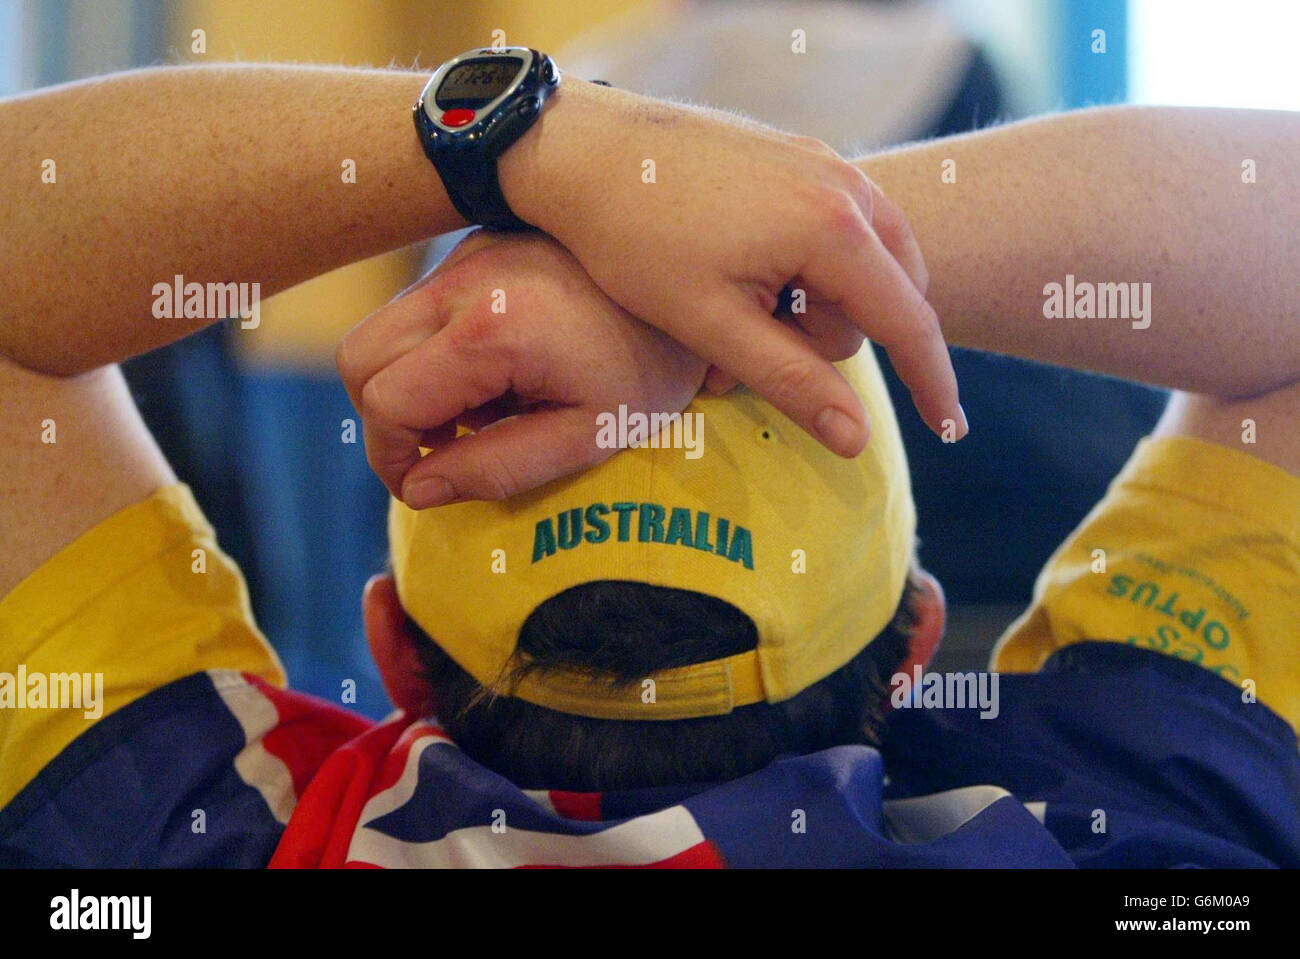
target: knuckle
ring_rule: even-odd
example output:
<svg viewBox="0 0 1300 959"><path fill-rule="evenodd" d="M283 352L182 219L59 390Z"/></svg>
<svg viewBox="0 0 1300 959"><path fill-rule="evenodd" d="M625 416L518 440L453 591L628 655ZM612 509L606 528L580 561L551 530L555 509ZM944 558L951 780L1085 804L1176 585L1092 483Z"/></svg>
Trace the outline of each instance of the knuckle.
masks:
<svg viewBox="0 0 1300 959"><path fill-rule="evenodd" d="M456 317L447 329L451 342L458 352L467 356L480 356L488 352L499 356L508 347L510 338L506 335L509 328L509 313L497 311L492 307L498 286L484 290L480 297ZM509 308L519 309L522 305L518 300L518 291L511 290L516 299L507 302Z"/></svg>
<svg viewBox="0 0 1300 959"><path fill-rule="evenodd" d="M463 363L473 363L475 359L493 351L493 345L496 339L496 322L493 318L480 315L478 310L458 317L447 329L447 342L453 354Z"/></svg>
<svg viewBox="0 0 1300 959"><path fill-rule="evenodd" d="M860 350L865 338L859 331L844 331L831 342L829 358L834 361L846 360L856 355Z"/></svg>
<svg viewBox="0 0 1300 959"><path fill-rule="evenodd" d="M368 465L391 494L400 498L402 476L400 472L396 472L390 464L381 460L376 452L367 449L366 456Z"/></svg>
<svg viewBox="0 0 1300 959"><path fill-rule="evenodd" d="M918 296L913 300L912 315L912 328L918 331L919 335L928 340L936 340L943 342L944 338L937 313L931 304L922 296Z"/></svg>
<svg viewBox="0 0 1300 959"><path fill-rule="evenodd" d="M772 370L766 379L767 391L770 397L782 405L804 400L811 394L816 384L820 370L817 364L811 359L800 358L785 361Z"/></svg>
<svg viewBox="0 0 1300 959"><path fill-rule="evenodd" d="M364 419L383 422L392 420L395 397L386 377L378 374L366 383L360 394L361 404L360 414Z"/></svg>
<svg viewBox="0 0 1300 959"><path fill-rule="evenodd" d="M851 200L863 222L870 225L874 228L879 211L877 188L861 171L851 164L846 162L838 165L838 176L834 181L838 186Z"/></svg>
<svg viewBox="0 0 1300 959"><path fill-rule="evenodd" d="M847 240L857 242L866 238L870 231L867 221L862 210L851 195L839 189L827 189L822 192L815 207L820 220L829 228L838 241Z"/></svg>
<svg viewBox="0 0 1300 959"><path fill-rule="evenodd" d="M905 237L911 233L911 226L902 208L883 193L877 195L874 190L870 190L872 201L872 221L879 232L890 232L900 237Z"/></svg>
<svg viewBox="0 0 1300 959"><path fill-rule="evenodd" d="M795 145L830 158L839 159L839 154L824 141L815 137L804 135L794 135L791 140Z"/></svg>
<svg viewBox="0 0 1300 959"><path fill-rule="evenodd" d="M912 301L900 335L901 342L906 343L909 351L924 354L934 351L948 349L936 312L927 300L919 296Z"/></svg>
<svg viewBox="0 0 1300 959"><path fill-rule="evenodd" d="M358 349L353 334L349 333L340 342L335 351L335 365L344 384L350 386L356 385L355 381L363 375L360 359L357 355Z"/></svg>

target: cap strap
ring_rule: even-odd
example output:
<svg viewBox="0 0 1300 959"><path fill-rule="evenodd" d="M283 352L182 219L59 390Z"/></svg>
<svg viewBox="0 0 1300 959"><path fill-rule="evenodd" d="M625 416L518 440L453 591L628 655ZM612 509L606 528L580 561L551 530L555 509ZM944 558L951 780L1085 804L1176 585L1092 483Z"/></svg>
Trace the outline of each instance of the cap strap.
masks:
<svg viewBox="0 0 1300 959"><path fill-rule="evenodd" d="M757 650L749 650L732 656L657 672L638 682L614 686L588 671L571 668L548 668L528 675L510 690L509 695L551 709L592 718L626 720L676 720L728 714L734 708L764 701L766 696Z"/></svg>

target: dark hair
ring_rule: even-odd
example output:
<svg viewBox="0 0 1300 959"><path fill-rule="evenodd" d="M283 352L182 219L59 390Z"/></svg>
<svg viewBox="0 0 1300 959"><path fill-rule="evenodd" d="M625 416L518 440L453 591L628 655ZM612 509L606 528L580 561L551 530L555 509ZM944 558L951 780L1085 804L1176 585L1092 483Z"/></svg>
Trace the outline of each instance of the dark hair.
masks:
<svg viewBox="0 0 1300 959"><path fill-rule="evenodd" d="M523 788L595 791L729 780L760 769L782 754L802 754L853 742L879 745L888 704L889 680L907 656L916 587L909 578L893 620L847 664L784 703L743 706L726 715L684 720L601 720L572 715L493 693L471 677L408 617L431 690L431 710L464 753ZM517 649L527 657L505 680L559 665L593 670L593 680L633 685L655 671L723 657L757 647L757 630L748 616L727 602L695 592L624 581L596 581L566 590L538 606L521 627Z"/></svg>

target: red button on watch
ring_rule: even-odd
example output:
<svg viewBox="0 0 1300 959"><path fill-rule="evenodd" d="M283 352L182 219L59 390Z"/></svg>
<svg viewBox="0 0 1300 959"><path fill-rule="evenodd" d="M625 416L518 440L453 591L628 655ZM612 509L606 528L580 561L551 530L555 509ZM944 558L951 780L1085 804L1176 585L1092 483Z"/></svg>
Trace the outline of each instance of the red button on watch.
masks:
<svg viewBox="0 0 1300 959"><path fill-rule="evenodd" d="M440 118L441 123L449 127L459 127L467 125L474 121L476 115L474 110L461 108L447 110L443 113Z"/></svg>

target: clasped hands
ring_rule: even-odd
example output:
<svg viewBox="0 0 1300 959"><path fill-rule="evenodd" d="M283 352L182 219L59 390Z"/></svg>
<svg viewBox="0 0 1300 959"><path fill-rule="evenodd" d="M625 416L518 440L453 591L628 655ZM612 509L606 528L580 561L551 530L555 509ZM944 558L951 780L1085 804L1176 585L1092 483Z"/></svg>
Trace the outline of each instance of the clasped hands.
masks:
<svg viewBox="0 0 1300 959"><path fill-rule="evenodd" d="M869 425L859 400L831 363L855 355L866 338L883 345L927 426L939 433L948 419L965 433L953 369L935 312L924 298L929 276L906 216L866 176L819 141L791 136L728 115L602 91L595 96L610 148L597 157L589 148L561 158L564 145L539 135L501 179L513 206L517 195L538 231L519 235L474 231L434 271L348 332L336 357L344 385L362 418L368 462L392 494L417 509L470 499L504 499L595 464L614 451L596 446L597 415L622 405L645 412L680 412L702 386L718 393L744 383L837 454L854 457L868 443ZM782 289L795 289L803 311L774 317ZM641 155L656 158L657 182L646 184L638 176ZM566 173L539 188L547 162Z"/></svg>

